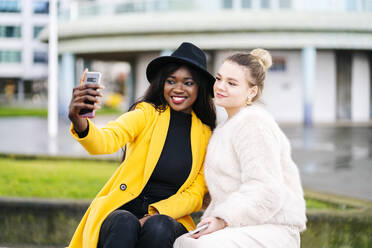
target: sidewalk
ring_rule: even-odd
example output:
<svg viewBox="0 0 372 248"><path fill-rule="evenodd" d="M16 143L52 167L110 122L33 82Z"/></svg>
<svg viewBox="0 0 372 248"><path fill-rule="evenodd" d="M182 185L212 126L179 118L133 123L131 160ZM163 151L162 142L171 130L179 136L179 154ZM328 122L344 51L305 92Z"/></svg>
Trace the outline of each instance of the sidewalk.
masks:
<svg viewBox="0 0 372 248"><path fill-rule="evenodd" d="M66 119L59 120L58 133L56 140L49 140L48 135L48 124L46 118L22 117L13 117L11 118L0 118L0 135L1 139L0 146L0 153L11 153L33 155L41 155L77 157L93 157L87 153L80 144L73 139L69 132L70 122ZM115 119L115 116L105 116L103 117L97 118L93 121L99 126L104 126L109 121ZM121 151L111 155L105 155L95 156L98 158L115 158L119 159L121 156Z"/></svg>
<svg viewBox="0 0 372 248"><path fill-rule="evenodd" d="M368 126L351 126L346 127L332 126L316 127L308 130L298 126L282 126L283 130L291 141L293 157L299 168L304 188L368 200L372 200L372 188L370 182L372 178L372 127ZM59 133L57 139L53 141L48 141L47 126L47 119L19 117L21 118L0 118L0 153L11 153L66 156L73 157L92 157L69 135L69 121L61 120L59 124ZM98 126L102 126L116 117L110 116L97 117L94 121ZM122 155L120 151L112 155L95 156L99 158L113 158L119 160Z"/></svg>

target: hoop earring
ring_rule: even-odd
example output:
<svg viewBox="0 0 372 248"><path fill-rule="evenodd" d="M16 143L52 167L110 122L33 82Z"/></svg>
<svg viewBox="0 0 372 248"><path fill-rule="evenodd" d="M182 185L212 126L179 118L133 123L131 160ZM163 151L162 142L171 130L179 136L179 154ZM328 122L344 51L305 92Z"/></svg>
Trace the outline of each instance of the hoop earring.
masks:
<svg viewBox="0 0 372 248"><path fill-rule="evenodd" d="M246 106L248 106L252 104L252 100L251 97L248 97L246 101Z"/></svg>

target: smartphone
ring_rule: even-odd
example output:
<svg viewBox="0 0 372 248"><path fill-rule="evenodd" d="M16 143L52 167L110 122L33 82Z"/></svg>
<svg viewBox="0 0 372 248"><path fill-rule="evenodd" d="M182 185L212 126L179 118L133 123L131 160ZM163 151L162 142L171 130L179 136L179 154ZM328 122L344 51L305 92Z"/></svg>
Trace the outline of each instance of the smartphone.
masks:
<svg viewBox="0 0 372 248"><path fill-rule="evenodd" d="M87 72L85 77L84 84L90 83L99 84L100 84L101 77L101 73L99 72ZM79 114L81 117L94 118L95 116L95 110L86 109L82 109L79 113ZM85 101L85 103L94 105L94 102L90 101Z"/></svg>
<svg viewBox="0 0 372 248"><path fill-rule="evenodd" d="M190 236L200 232L204 230L208 227L208 224L205 224L197 228L196 229L189 232L188 233Z"/></svg>

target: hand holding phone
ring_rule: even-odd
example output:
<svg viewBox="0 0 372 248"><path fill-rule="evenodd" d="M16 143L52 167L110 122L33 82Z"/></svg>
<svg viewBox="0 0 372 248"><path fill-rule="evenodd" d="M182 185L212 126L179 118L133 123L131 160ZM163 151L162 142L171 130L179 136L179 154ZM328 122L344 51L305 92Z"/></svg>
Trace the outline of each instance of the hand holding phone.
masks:
<svg viewBox="0 0 372 248"><path fill-rule="evenodd" d="M99 72L87 72L85 76L85 78L82 84L86 84L91 83L96 84L100 84L101 77L101 73ZM94 118L95 116L95 110L87 109L83 109L79 112L79 116L81 117ZM94 102L86 100L85 103L94 105Z"/></svg>
<svg viewBox="0 0 372 248"><path fill-rule="evenodd" d="M208 224L205 224L201 226L192 231L188 232L189 237L190 236L200 232L208 228Z"/></svg>

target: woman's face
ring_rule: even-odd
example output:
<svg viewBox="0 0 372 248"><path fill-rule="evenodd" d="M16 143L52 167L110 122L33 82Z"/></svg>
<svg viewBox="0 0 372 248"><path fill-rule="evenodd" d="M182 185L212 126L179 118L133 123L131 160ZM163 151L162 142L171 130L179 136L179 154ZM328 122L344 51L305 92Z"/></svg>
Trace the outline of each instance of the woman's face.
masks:
<svg viewBox="0 0 372 248"><path fill-rule="evenodd" d="M225 61L220 68L216 76L216 80L214 86L215 104L219 106L223 107L227 110L238 110L243 107L246 106L248 98L253 98L257 93L257 86L250 87L248 82L252 82L250 74L245 67L239 65L233 62L229 61Z"/></svg>
<svg viewBox="0 0 372 248"><path fill-rule="evenodd" d="M191 113L192 109L192 105L193 105L197 98L198 92L198 84L194 81L190 72L186 67L180 67L180 68L168 76L165 81L164 86L164 97L167 102L172 109L176 111L181 111L187 113Z"/></svg>

